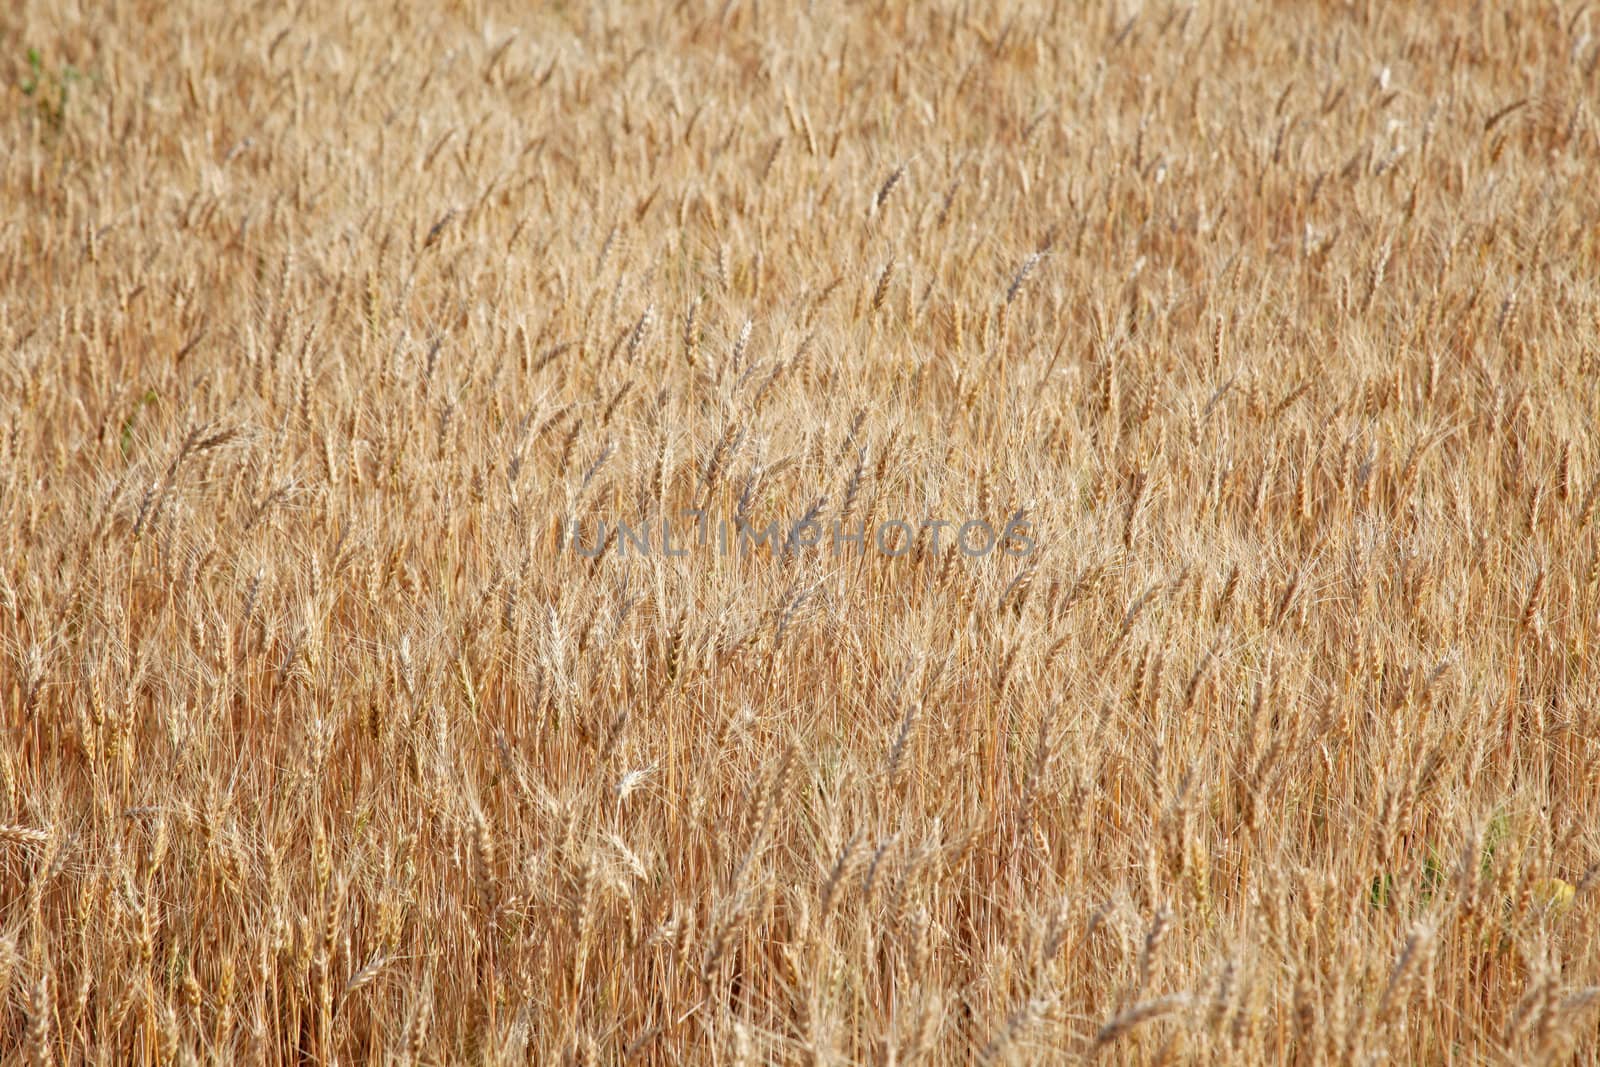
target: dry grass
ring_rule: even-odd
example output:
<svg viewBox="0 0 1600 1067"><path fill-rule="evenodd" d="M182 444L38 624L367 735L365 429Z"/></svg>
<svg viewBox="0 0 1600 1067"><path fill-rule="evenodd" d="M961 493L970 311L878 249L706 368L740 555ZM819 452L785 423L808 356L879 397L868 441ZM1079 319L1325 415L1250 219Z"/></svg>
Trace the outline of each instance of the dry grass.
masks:
<svg viewBox="0 0 1600 1067"><path fill-rule="evenodd" d="M1600 712L1596 409L1600 388L1600 14L1571 2L1124 4L755 4L233 4L25 0L0 29L0 1054L6 1063L861 1063L1526 1061L1600 1056ZM613 531L596 559L556 549L558 521L652 523L698 506L712 519L862 525L1026 518L1036 551L966 556L918 531L899 556L849 545L644 558Z"/></svg>

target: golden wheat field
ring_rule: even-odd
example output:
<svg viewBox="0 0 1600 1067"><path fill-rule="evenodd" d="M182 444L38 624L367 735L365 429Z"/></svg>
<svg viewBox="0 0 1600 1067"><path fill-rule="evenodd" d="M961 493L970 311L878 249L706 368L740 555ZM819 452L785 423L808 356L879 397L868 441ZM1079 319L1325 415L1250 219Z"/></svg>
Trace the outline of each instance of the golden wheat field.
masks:
<svg viewBox="0 0 1600 1067"><path fill-rule="evenodd" d="M528 1064L1594 1063L1600 1054L1600 442L1600 10L1577 2L825 2L375 3L23 0L0 20L0 1064Z"/></svg>

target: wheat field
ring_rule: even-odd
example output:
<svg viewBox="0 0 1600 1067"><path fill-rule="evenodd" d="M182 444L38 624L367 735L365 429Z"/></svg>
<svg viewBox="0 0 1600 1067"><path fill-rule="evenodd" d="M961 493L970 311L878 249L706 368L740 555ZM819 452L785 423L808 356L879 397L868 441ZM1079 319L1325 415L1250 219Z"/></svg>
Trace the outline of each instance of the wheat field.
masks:
<svg viewBox="0 0 1600 1067"><path fill-rule="evenodd" d="M1576 2L1018 3L368 3L26 0L0 17L0 1063L337 1064L1594 1063L1600 1056L1600 677L1600 446L1600 11Z"/></svg>

